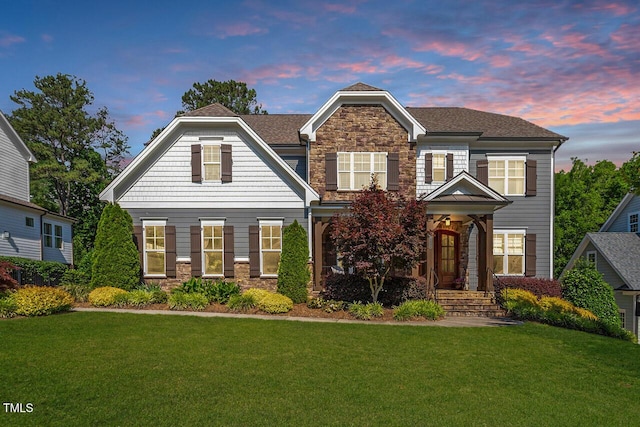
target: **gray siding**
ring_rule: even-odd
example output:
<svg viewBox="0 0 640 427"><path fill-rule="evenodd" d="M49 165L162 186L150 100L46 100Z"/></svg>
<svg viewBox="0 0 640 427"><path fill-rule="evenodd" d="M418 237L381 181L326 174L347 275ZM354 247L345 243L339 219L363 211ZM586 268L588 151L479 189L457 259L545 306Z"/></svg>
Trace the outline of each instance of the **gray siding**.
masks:
<svg viewBox="0 0 640 427"><path fill-rule="evenodd" d="M585 251L579 256L587 258L586 257L587 252L595 251L597 252L596 259L596 268L601 274L602 272L605 282L607 283L615 289L620 287L624 285L624 282L611 266L599 252L595 248L592 243L588 243Z"/></svg>
<svg viewBox="0 0 640 427"><path fill-rule="evenodd" d="M640 196L634 196L624 209L620 213L610 226L606 231L609 232L629 232L629 214L634 213L640 213Z"/></svg>
<svg viewBox="0 0 640 427"><path fill-rule="evenodd" d="M11 236L9 240L0 239L0 255L5 256L14 256L37 260L41 260L40 233L40 212L36 212L10 204L0 202L0 234L7 230ZM26 226L26 217L34 218L34 226L30 227Z"/></svg>
<svg viewBox="0 0 640 427"><path fill-rule="evenodd" d="M285 162L304 180L306 181L307 172L306 157L305 155L280 155Z"/></svg>
<svg viewBox="0 0 640 427"><path fill-rule="evenodd" d="M249 254L249 236L248 229L250 225L258 225L258 218L284 218L284 225L287 226L296 220L308 231L308 224L305 209L287 209L267 208L259 210L245 209L142 209L128 208L127 210L133 218L133 225L142 225L142 218L149 219L167 218L167 225L174 225L176 229L176 256L185 258L190 257L190 226L200 224L200 218L225 218L225 225L234 226L235 257L247 258Z"/></svg>
<svg viewBox="0 0 640 427"><path fill-rule="evenodd" d="M42 223L51 223L55 230L56 225L62 226L62 237L63 241L61 249L55 247L55 243L53 243L53 247L43 247L43 260L48 261L54 261L69 264L73 264L72 245L72 229L71 224L60 220L54 217L46 216L42 218ZM55 234L54 239L55 241Z"/></svg>
<svg viewBox="0 0 640 427"><path fill-rule="evenodd" d="M629 330L638 336L638 317L634 314L635 306L635 296L631 295L625 295L620 292L615 292L614 294L616 302L619 308L625 310L625 329Z"/></svg>
<svg viewBox="0 0 640 427"><path fill-rule="evenodd" d="M8 136L6 128L0 120L0 194L2 194L22 200L29 201L29 164L22 153Z"/></svg>
<svg viewBox="0 0 640 427"><path fill-rule="evenodd" d="M552 151L544 151L526 150L527 159L537 160L537 195L529 197L521 196L507 196L513 203L495 212L494 217L494 230L515 229L524 229L527 233L536 234L536 277L547 278L551 277L553 257L551 246L551 232L553 225L551 216L553 211L552 194ZM521 151L510 151L501 149L494 152L488 151L470 150L469 172L476 177L476 161L485 160L487 155L507 154L516 156L526 154ZM477 271L477 246L476 239L477 233L474 229L469 242L469 271L473 277ZM472 280L471 286L475 286Z"/></svg>

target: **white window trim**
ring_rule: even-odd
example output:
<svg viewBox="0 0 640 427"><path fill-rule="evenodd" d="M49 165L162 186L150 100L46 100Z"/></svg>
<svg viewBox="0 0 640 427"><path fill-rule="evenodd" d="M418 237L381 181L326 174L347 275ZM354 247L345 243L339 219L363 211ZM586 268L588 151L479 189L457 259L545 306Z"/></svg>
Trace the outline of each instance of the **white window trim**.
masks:
<svg viewBox="0 0 640 427"><path fill-rule="evenodd" d="M448 151L438 150L433 150L432 153L432 177L435 177L435 163L433 159L437 155L443 155L444 157L444 180L440 181L435 179L436 178L433 179L432 183L442 183L446 182L447 176L447 166L448 168L447 161L447 157Z"/></svg>
<svg viewBox="0 0 640 427"><path fill-rule="evenodd" d="M587 251L586 254L586 258L588 262L590 262L589 258L592 254L594 258L593 265L597 267L597 262L598 260L597 251Z"/></svg>
<svg viewBox="0 0 640 427"><path fill-rule="evenodd" d="M54 246L54 226L52 223L48 222L43 222L42 229L43 243L44 247L49 248L53 248ZM47 244L47 237L51 238L50 239L50 244ZM50 228L50 232L48 234L47 231L47 226L51 227Z"/></svg>
<svg viewBox="0 0 640 427"><path fill-rule="evenodd" d="M262 235L262 226L280 226L280 254L282 253L282 248L283 224L283 220L259 220L259 243L260 265L260 271L261 277L268 278L278 278L277 272L276 274L264 274L263 261ZM270 252L275 252L272 250L267 250Z"/></svg>
<svg viewBox="0 0 640 427"><path fill-rule="evenodd" d="M638 221L635 223L638 229L637 231L632 231L635 232L640 232L640 212L630 212L628 215L628 219L627 224L629 233L630 232L632 232L631 227L632 223L631 222L631 218L633 215L637 215L638 217Z"/></svg>
<svg viewBox="0 0 640 427"><path fill-rule="evenodd" d="M53 247L57 249L63 250L64 248L63 229L62 225L57 224L53 224ZM59 237L56 232L59 228L60 233ZM60 244L59 248L58 246L58 239L60 243Z"/></svg>
<svg viewBox="0 0 640 427"><path fill-rule="evenodd" d="M503 243L504 255L503 264L503 271L508 271L508 241L506 237L509 234L521 234L523 237L522 272L518 274L508 273L494 273L498 276L513 276L524 277L526 270L526 241L527 229L494 229L492 234L499 234L503 235Z"/></svg>
<svg viewBox="0 0 640 427"><path fill-rule="evenodd" d="M518 194L512 194L508 193L509 183L508 167L508 163L505 163L505 169L504 171L505 175L504 179L505 191L504 196L526 196L527 186L526 177L527 179L527 156L499 156L494 155L486 157L489 162L494 161L524 161L524 177L523 192ZM490 167L489 165L488 176L488 180L490 180Z"/></svg>
<svg viewBox="0 0 640 427"><path fill-rule="evenodd" d="M143 245L142 243L143 251L143 273L144 277L157 278L166 278L166 263L167 259L166 250L166 220L143 220L142 225L143 229L142 230ZM146 236L146 226L161 226L165 227L165 243L164 250L165 258L165 274L147 274L147 259ZM152 252L158 252L157 250Z"/></svg>
<svg viewBox="0 0 640 427"><path fill-rule="evenodd" d="M200 238L201 246L201 253L202 277L216 277L214 278L224 277L224 249L225 245L224 236L224 220L202 220L201 223L201 234ZM222 274L205 274L205 258L204 235L204 226L222 226L222 240L223 238L222 247Z"/></svg>
<svg viewBox="0 0 640 427"><path fill-rule="evenodd" d="M336 157L337 179L338 191L359 191L363 188L354 188L354 154L368 154L370 157L370 165L369 176L376 173L375 168L375 154L383 154L387 160L385 167L385 172L387 175L387 184L381 189L386 190L388 185L388 152L377 152L355 151L352 152L338 152ZM350 159L350 164L349 168L350 180L349 188L340 188L340 155L349 155Z"/></svg>
<svg viewBox="0 0 640 427"><path fill-rule="evenodd" d="M623 309L619 308L618 312L622 325L621 325L623 329L626 329L626 309Z"/></svg>
<svg viewBox="0 0 640 427"><path fill-rule="evenodd" d="M204 182L221 183L222 171L222 151L220 142L214 143L210 143L208 142L201 145L201 167L202 181ZM205 147L218 147L219 153L219 162L215 163L216 162L205 162ZM213 179L207 180L206 177L205 165L208 164L219 164L219 176L217 179Z"/></svg>

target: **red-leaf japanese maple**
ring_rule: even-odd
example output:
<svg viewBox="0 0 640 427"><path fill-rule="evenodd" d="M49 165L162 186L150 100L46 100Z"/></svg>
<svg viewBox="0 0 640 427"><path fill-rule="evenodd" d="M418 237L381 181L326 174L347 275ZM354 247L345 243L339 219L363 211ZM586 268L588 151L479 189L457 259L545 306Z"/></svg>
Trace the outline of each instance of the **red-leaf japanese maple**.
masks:
<svg viewBox="0 0 640 427"><path fill-rule="evenodd" d="M426 225L426 203L413 199L407 200L402 197L391 197L390 194L380 189L374 179L370 186L359 193L345 212L335 214L332 220L331 238L346 268L353 267L357 273L368 280L373 301L377 302L378 294L383 288L385 280L392 269L405 269L415 267L424 251L427 234Z"/></svg>

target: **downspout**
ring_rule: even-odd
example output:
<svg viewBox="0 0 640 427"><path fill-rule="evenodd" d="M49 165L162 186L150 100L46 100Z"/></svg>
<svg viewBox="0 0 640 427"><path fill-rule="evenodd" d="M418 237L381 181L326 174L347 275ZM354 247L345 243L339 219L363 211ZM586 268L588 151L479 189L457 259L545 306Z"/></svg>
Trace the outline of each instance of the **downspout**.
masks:
<svg viewBox="0 0 640 427"><path fill-rule="evenodd" d="M44 224L43 219L45 215L46 217L46 211L44 211L40 216L40 231L39 235L40 245L40 260L44 262L44 241L43 237L44 229Z"/></svg>

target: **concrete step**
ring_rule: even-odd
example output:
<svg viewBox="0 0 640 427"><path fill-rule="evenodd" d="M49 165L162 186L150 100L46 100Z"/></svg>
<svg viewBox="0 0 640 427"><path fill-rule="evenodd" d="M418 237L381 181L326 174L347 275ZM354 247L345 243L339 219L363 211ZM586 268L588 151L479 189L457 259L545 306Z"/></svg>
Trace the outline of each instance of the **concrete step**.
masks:
<svg viewBox="0 0 640 427"><path fill-rule="evenodd" d="M445 312L445 317L506 317L507 315L504 310L484 310L480 311L468 310L454 310Z"/></svg>

